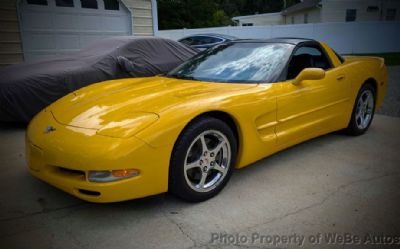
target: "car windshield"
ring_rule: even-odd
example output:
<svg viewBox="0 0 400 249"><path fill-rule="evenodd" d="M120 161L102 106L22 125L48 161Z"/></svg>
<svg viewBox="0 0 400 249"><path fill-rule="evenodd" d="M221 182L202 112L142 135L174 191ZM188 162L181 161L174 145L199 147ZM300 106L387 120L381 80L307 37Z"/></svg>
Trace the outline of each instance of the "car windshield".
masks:
<svg viewBox="0 0 400 249"><path fill-rule="evenodd" d="M182 79L189 79L193 80L217 82L236 83L253 83L274 82L280 75L287 62L295 45L280 43L241 42L234 43L226 43L207 50L197 55L188 61L182 64L167 74L167 76Z"/></svg>

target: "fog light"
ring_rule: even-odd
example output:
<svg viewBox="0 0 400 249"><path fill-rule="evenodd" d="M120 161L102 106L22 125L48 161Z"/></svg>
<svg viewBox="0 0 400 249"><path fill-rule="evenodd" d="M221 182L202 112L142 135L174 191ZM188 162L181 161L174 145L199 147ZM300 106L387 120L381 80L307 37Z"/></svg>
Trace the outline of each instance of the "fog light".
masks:
<svg viewBox="0 0 400 249"><path fill-rule="evenodd" d="M129 178L134 177L139 175L139 171L135 169L122 169L124 170L120 170L100 171L89 171L88 176L88 180L92 182L110 182Z"/></svg>

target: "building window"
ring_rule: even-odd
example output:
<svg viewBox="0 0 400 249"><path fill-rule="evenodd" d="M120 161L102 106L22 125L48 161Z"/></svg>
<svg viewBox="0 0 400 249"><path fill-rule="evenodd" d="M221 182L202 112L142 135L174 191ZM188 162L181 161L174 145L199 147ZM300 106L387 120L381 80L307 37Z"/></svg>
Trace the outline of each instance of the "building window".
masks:
<svg viewBox="0 0 400 249"><path fill-rule="evenodd" d="M295 19L293 15L291 18L291 24L294 24L295 23Z"/></svg>
<svg viewBox="0 0 400 249"><path fill-rule="evenodd" d="M305 13L304 16L304 23L307 24L308 22L308 13Z"/></svg>
<svg viewBox="0 0 400 249"><path fill-rule="evenodd" d="M379 11L379 7L377 6L368 6L367 8L367 12L378 12Z"/></svg>
<svg viewBox="0 0 400 249"><path fill-rule="evenodd" d="M387 21L394 21L396 18L396 9L387 9L386 18Z"/></svg>
<svg viewBox="0 0 400 249"><path fill-rule="evenodd" d="M59 7L74 7L74 3L73 0L56 0L56 6Z"/></svg>
<svg viewBox="0 0 400 249"><path fill-rule="evenodd" d="M84 8L96 9L98 8L97 1L98 0L81 0L81 7Z"/></svg>
<svg viewBox="0 0 400 249"><path fill-rule="evenodd" d="M356 21L357 10L355 9L347 9L346 12L346 22L352 22Z"/></svg>
<svg viewBox="0 0 400 249"><path fill-rule="evenodd" d="M253 23L243 23L242 26L253 26Z"/></svg>
<svg viewBox="0 0 400 249"><path fill-rule="evenodd" d="M36 5L48 5L47 0L27 0L28 5L29 4Z"/></svg>
<svg viewBox="0 0 400 249"><path fill-rule="evenodd" d="M104 0L104 6L106 10L119 10L119 4L118 0Z"/></svg>

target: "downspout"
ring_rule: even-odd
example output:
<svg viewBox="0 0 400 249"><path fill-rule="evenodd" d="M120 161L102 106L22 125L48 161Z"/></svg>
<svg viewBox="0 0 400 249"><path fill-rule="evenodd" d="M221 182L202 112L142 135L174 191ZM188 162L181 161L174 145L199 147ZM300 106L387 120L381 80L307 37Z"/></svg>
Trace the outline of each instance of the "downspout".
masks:
<svg viewBox="0 0 400 249"><path fill-rule="evenodd" d="M157 1L155 0L151 0L152 11L152 15L153 31L153 35L156 36L158 32L158 16Z"/></svg>
<svg viewBox="0 0 400 249"><path fill-rule="evenodd" d="M134 18L133 19L134 15L133 11L126 2L126 1L130 1L128 0L119 0L121 4L123 4L128 10L131 14L131 29L132 35L133 37L135 33L134 32L134 20L133 22Z"/></svg>

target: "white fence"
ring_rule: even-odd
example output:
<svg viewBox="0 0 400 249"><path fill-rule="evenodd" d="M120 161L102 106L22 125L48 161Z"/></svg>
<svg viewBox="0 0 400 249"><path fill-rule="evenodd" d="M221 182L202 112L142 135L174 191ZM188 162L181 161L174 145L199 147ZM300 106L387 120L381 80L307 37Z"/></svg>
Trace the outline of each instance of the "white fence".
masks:
<svg viewBox="0 0 400 249"><path fill-rule="evenodd" d="M217 33L231 35L241 38L259 38L264 39L276 37L294 37L311 38L328 43L333 48L339 53L345 54L368 53L400 52L400 22L353 22L351 23L326 23L310 24L288 25L260 26L254 26L240 27L242 26L195 29L165 30L155 32L157 36L168 38L176 40L188 35L206 33Z"/></svg>

